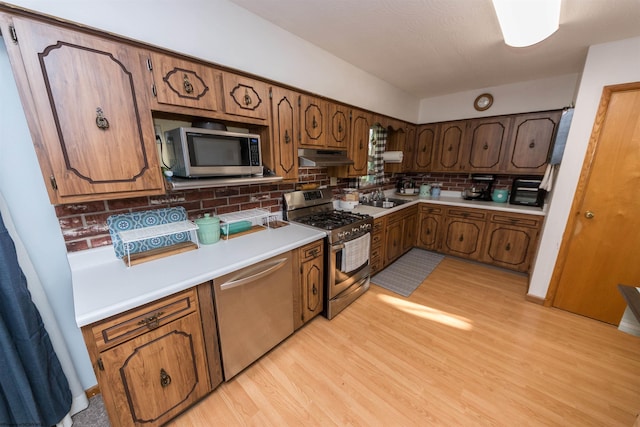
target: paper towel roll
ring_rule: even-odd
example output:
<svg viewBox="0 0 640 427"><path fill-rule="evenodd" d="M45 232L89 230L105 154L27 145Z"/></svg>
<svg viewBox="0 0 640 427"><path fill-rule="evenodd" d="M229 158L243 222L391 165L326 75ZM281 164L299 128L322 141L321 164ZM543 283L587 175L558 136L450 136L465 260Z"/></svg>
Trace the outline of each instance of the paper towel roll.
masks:
<svg viewBox="0 0 640 427"><path fill-rule="evenodd" d="M388 151L382 153L382 158L384 162L391 163L401 163L403 159L403 152L401 151Z"/></svg>

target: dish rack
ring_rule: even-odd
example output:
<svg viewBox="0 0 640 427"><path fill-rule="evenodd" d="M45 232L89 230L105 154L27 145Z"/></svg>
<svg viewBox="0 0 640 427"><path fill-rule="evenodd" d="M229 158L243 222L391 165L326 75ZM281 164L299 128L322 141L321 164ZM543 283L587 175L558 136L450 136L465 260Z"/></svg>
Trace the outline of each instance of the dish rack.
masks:
<svg viewBox="0 0 640 427"><path fill-rule="evenodd" d="M183 242L173 245L169 248L156 248L157 254L155 257L166 256L168 250L173 254L200 247L196 231L198 227L195 223L189 220L175 222L134 229L118 231L117 233L121 240L126 256L128 266L132 266L132 255L130 251L133 243L183 233L189 233L191 240L190 242ZM148 254L152 251L147 251L144 258L154 257L154 254ZM137 260L136 253L134 253L134 265Z"/></svg>
<svg viewBox="0 0 640 427"><path fill-rule="evenodd" d="M252 227L240 233L247 233L266 228L276 228L281 226L282 221L278 220L277 215L267 210L258 208L248 210L217 215L220 219L221 223L220 224L221 232L224 240L228 240L230 236L235 233L229 232L233 224L244 222L250 222Z"/></svg>

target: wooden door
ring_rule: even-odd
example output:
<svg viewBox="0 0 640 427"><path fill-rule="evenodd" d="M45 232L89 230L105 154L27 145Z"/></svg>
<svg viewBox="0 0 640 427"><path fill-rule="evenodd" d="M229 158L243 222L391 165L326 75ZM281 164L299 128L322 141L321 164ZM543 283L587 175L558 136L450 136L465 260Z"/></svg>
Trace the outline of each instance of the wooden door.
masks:
<svg viewBox="0 0 640 427"><path fill-rule="evenodd" d="M368 156L369 134L370 129L373 123L373 115L360 110L353 110L353 114L351 130L351 141L349 149L350 156L354 163L348 169L349 176L366 176L368 171L367 166Z"/></svg>
<svg viewBox="0 0 640 427"><path fill-rule="evenodd" d="M640 186L640 82L630 84L610 86L604 89L578 186L574 197L571 216L566 228L549 291L553 296L553 306L612 324L618 324L626 306L624 300L617 290L618 283L640 286L640 264L636 259L640 251L640 198L637 193Z"/></svg>
<svg viewBox="0 0 640 427"><path fill-rule="evenodd" d="M510 122L510 118L506 117L499 117L495 118L472 120L469 132L469 142L467 146L464 160L467 165L466 170L473 171L497 172L500 169L501 161L506 150L507 140Z"/></svg>
<svg viewBox="0 0 640 427"><path fill-rule="evenodd" d="M514 119L513 130L510 138L511 142L503 169L509 173L544 174L552 145L562 113L561 111L548 112L517 115Z"/></svg>
<svg viewBox="0 0 640 427"><path fill-rule="evenodd" d="M443 252L458 256L477 260L480 258L485 227L485 213L476 209L463 209L451 208L447 210L442 248Z"/></svg>
<svg viewBox="0 0 640 427"><path fill-rule="evenodd" d="M327 127L326 122L327 107L324 101L318 98L302 95L301 100L300 112L301 116L301 135L300 146L314 148L326 148L326 131Z"/></svg>
<svg viewBox="0 0 640 427"><path fill-rule="evenodd" d="M217 82L221 73L212 67L153 52L151 56L151 70L154 78L155 98L158 104L176 105L214 111L218 111L218 97Z"/></svg>
<svg viewBox="0 0 640 427"><path fill-rule="evenodd" d="M209 390L205 355L199 315L194 313L113 348L101 354L105 372L99 371L104 381L100 386L107 385L102 391L111 394L112 400L119 403L115 411L109 413L111 423L115 426L142 425L152 426L161 425L178 414L205 395Z"/></svg>
<svg viewBox="0 0 640 427"><path fill-rule="evenodd" d="M327 125L328 125L327 139L326 143L327 147L346 150L348 146L349 136L349 109L345 106L333 103L328 103L327 107L328 115Z"/></svg>
<svg viewBox="0 0 640 427"><path fill-rule="evenodd" d="M436 142L438 126L437 124L433 124L429 125L423 125L418 128L417 135L415 153L415 159L416 171L421 172L426 172L431 171L433 153Z"/></svg>
<svg viewBox="0 0 640 427"><path fill-rule="evenodd" d="M441 123L439 132L436 158L433 167L432 171L458 171L462 170L462 158L465 140L465 136L467 123L465 120L457 122Z"/></svg>
<svg viewBox="0 0 640 427"><path fill-rule="evenodd" d="M310 251L316 255L303 258L301 265L302 305L302 321L307 322L320 313L323 309L323 258L322 242L315 244L315 247Z"/></svg>
<svg viewBox="0 0 640 427"><path fill-rule="evenodd" d="M429 250L438 250L439 234L441 229L442 219L442 213L443 209L440 207L424 206L420 206L419 233L417 242L417 246Z"/></svg>
<svg viewBox="0 0 640 427"><path fill-rule="evenodd" d="M296 181L298 177L298 158L297 153L298 139L300 135L299 110L299 94L289 90L274 86L271 88L272 118L272 139L270 144L263 145L263 153L265 162L274 172L277 176L282 176L284 180L291 180Z"/></svg>
<svg viewBox="0 0 640 427"><path fill-rule="evenodd" d="M164 193L164 186L155 144L148 89L144 83L147 72L143 52L131 47L84 34L20 18L14 18L13 23L20 43L8 45L13 61L23 61L26 78L17 75L16 80L22 86L23 101L45 182L52 184L47 187L52 204L139 196ZM33 94L33 99L27 100L28 94Z"/></svg>
<svg viewBox="0 0 640 427"><path fill-rule="evenodd" d="M226 72L222 73L224 110L228 114L264 120L268 119L269 110L268 93L268 87L266 83L260 81Z"/></svg>
<svg viewBox="0 0 640 427"><path fill-rule="evenodd" d="M403 234L402 249L402 253L408 252L411 248L415 246L418 230L418 222L417 205L408 209L405 217L403 220Z"/></svg>
<svg viewBox="0 0 640 427"><path fill-rule="evenodd" d="M386 240L385 247L385 265L389 264L399 257L402 253L403 227L402 219L398 218L392 221L388 221L387 224L385 240Z"/></svg>

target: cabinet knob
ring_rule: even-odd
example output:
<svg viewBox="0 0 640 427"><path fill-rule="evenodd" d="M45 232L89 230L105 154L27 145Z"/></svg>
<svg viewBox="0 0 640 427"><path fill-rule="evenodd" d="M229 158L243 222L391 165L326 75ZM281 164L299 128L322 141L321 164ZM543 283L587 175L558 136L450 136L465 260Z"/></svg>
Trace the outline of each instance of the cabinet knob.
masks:
<svg viewBox="0 0 640 427"><path fill-rule="evenodd" d="M590 211L586 211L585 214L585 218L589 219L593 219L595 216L594 212Z"/></svg>
<svg viewBox="0 0 640 427"><path fill-rule="evenodd" d="M244 101L245 106L249 107L252 103L252 100L250 94L249 96L248 90L249 89L245 88Z"/></svg>
<svg viewBox="0 0 640 427"><path fill-rule="evenodd" d="M312 293L313 295L317 295L318 291L317 290L316 284L314 282L312 289Z"/></svg>
<svg viewBox="0 0 640 427"><path fill-rule="evenodd" d="M533 149L535 146L535 141L533 140L532 139L529 145L529 148Z"/></svg>
<svg viewBox="0 0 640 427"><path fill-rule="evenodd" d="M289 144L290 140L291 139L289 135L288 130L285 130L285 133L284 140L286 144Z"/></svg>
<svg viewBox="0 0 640 427"><path fill-rule="evenodd" d="M489 147L487 143L485 142L484 146L483 147L484 150L488 150Z"/></svg>
<svg viewBox="0 0 640 427"><path fill-rule="evenodd" d="M464 238L463 235L460 235L459 239L457 239L461 242L463 242Z"/></svg>
<svg viewBox="0 0 640 427"><path fill-rule="evenodd" d="M170 375L168 375L166 371L162 368L160 371L160 381L161 387L165 388L166 387L171 384L171 380L172 382Z"/></svg>
<svg viewBox="0 0 640 427"><path fill-rule="evenodd" d="M314 129L318 127L318 123L314 115L313 117L312 124L312 128L314 128Z"/></svg>
<svg viewBox="0 0 640 427"><path fill-rule="evenodd" d="M511 247L510 243L507 243L506 247L505 248L506 251L510 251Z"/></svg>

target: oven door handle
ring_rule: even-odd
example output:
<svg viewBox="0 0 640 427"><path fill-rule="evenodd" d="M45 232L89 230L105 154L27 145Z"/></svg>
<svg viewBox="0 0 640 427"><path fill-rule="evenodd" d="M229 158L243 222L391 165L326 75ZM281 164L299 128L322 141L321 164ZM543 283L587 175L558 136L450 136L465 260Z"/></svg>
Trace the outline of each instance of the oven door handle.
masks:
<svg viewBox="0 0 640 427"><path fill-rule="evenodd" d="M225 290L244 285L245 284L267 275L282 267L287 260L286 258L282 258L284 259L279 259L267 265L265 269L253 274L233 280L224 283L220 285L220 290Z"/></svg>
<svg viewBox="0 0 640 427"><path fill-rule="evenodd" d="M345 248L344 244L336 244L331 246L331 251L334 253Z"/></svg>

